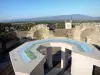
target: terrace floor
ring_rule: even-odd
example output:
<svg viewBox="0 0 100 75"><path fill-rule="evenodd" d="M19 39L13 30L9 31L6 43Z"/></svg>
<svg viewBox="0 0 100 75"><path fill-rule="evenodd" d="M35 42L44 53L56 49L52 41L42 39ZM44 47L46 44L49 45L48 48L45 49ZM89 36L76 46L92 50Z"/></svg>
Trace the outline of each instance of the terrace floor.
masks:
<svg viewBox="0 0 100 75"><path fill-rule="evenodd" d="M13 68L11 64L10 64L2 70L0 71L0 75L15 75Z"/></svg>

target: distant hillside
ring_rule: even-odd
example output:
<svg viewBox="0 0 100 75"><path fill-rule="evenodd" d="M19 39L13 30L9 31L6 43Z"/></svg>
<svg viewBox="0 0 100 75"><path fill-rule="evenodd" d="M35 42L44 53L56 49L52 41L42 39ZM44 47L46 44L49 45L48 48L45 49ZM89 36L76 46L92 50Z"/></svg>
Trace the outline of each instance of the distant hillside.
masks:
<svg viewBox="0 0 100 75"><path fill-rule="evenodd" d="M85 15L77 14L74 14L70 15L65 15L53 16L45 17L33 18L25 19L21 19L7 20L2 22L10 22L23 21L44 21L57 20L72 20L70 19L75 20L100 20L100 17L94 17Z"/></svg>

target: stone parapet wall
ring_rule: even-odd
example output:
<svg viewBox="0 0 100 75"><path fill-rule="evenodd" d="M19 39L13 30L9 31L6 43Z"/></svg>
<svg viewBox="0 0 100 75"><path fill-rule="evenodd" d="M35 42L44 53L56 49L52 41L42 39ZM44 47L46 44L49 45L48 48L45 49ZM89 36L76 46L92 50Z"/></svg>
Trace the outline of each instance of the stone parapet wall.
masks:
<svg viewBox="0 0 100 75"><path fill-rule="evenodd" d="M17 37L21 38L22 37L29 37L33 39L35 37L34 34L36 31L40 31L41 29L41 34L43 32L43 33L48 35L48 37L51 36L53 36L53 33L50 32L49 29L46 24L39 24L33 27L28 31L16 31ZM44 29L46 31L44 32L43 31ZM45 38L45 35L44 36Z"/></svg>
<svg viewBox="0 0 100 75"><path fill-rule="evenodd" d="M99 40L100 42L100 23L97 23L93 22L91 23L80 23L80 25L76 25L74 30L73 33L73 37L75 38L72 38L79 41L83 41L83 39L85 43L87 41L89 43L100 45ZM91 32L91 30L92 30L92 31Z"/></svg>

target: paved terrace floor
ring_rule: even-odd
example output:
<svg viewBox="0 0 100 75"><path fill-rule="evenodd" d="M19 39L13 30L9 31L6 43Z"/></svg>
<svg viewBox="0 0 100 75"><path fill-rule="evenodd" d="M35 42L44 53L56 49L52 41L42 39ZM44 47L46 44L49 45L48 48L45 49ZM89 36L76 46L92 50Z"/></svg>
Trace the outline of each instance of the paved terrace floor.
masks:
<svg viewBox="0 0 100 75"><path fill-rule="evenodd" d="M9 64L9 65L2 70L1 69L0 75L15 75L13 68L11 64Z"/></svg>

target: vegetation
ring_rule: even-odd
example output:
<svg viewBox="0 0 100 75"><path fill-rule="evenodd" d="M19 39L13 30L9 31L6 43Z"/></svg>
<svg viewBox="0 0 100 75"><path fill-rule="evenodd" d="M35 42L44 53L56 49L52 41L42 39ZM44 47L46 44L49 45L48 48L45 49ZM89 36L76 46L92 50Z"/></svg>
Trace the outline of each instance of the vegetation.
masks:
<svg viewBox="0 0 100 75"><path fill-rule="evenodd" d="M57 28L55 29L61 29L65 28L65 22L63 21L43 21L39 22L35 22L35 24L49 24L54 26L55 27Z"/></svg>
<svg viewBox="0 0 100 75"><path fill-rule="evenodd" d="M35 25L36 24L32 23L0 23L0 32L8 32L16 30L31 30L29 29Z"/></svg>
<svg viewBox="0 0 100 75"><path fill-rule="evenodd" d="M53 20L55 21L40 21L36 22L38 21L34 22L24 22L10 23L0 23L0 33L5 32L14 31L15 30L19 30L23 31L30 30L30 28L38 24L49 24L54 26L55 27L57 28L55 29L61 29L65 28L65 24L64 20L58 20L60 21ZM73 28L75 23L76 25L78 22L78 26L80 23L85 23L83 22L87 23L85 22L91 22L89 23L94 22L100 22L100 20L92 21L93 20L85 21L77 20L73 20Z"/></svg>

